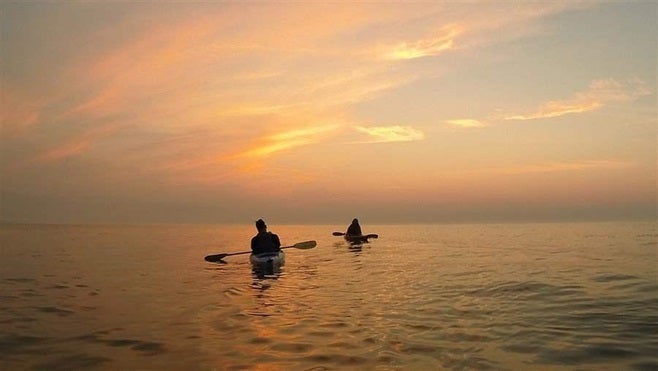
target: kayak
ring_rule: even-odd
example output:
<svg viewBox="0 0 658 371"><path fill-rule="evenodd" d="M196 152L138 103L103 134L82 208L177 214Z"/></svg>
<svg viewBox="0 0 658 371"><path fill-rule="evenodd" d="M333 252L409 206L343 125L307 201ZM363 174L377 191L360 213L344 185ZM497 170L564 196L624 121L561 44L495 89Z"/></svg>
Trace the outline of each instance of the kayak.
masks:
<svg viewBox="0 0 658 371"><path fill-rule="evenodd" d="M257 254L250 254L250 261L253 265L262 266L266 266L271 264L273 266L280 266L284 265L285 261L285 255L283 251L277 252L272 252Z"/></svg>
<svg viewBox="0 0 658 371"><path fill-rule="evenodd" d="M371 238L371 235L345 235L344 237L346 241L357 244L358 243L364 243L368 242L368 238Z"/></svg>

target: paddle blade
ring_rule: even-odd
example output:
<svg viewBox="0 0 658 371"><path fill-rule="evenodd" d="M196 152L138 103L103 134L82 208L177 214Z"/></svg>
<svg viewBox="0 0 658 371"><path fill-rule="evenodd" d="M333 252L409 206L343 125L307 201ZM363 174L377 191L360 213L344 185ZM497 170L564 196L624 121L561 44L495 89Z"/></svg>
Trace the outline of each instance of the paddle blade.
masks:
<svg viewBox="0 0 658 371"><path fill-rule="evenodd" d="M301 249L311 249L315 247L316 247L317 244L316 241L304 241L306 242L301 242L294 245L293 246L294 248Z"/></svg>
<svg viewBox="0 0 658 371"><path fill-rule="evenodd" d="M341 236L345 235L345 233L341 232L333 232L332 235L335 236Z"/></svg>
<svg viewBox="0 0 658 371"><path fill-rule="evenodd" d="M377 239L378 237L378 235L376 234L370 234L366 235L366 238L372 238Z"/></svg>
<svg viewBox="0 0 658 371"><path fill-rule="evenodd" d="M212 262L216 262L223 261L221 260L229 254L215 254L213 255L209 255L204 258L205 261Z"/></svg>

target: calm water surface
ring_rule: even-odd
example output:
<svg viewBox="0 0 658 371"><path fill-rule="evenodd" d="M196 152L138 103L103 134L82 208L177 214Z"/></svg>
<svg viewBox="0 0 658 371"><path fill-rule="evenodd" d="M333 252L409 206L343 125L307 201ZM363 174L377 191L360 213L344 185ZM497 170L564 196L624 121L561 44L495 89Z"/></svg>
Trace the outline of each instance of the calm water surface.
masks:
<svg viewBox="0 0 658 371"><path fill-rule="evenodd" d="M254 273L246 255L227 257L225 265L204 262L205 254L244 251L253 232L253 226L82 226L0 225L0 369L261 369L265 370L384 369L648 369L658 369L658 272L656 223L541 224L364 226L364 233L379 233L379 239L355 248L330 234L347 226L270 226L286 244L315 239L319 245L313 250L287 250L286 265L278 272Z"/></svg>

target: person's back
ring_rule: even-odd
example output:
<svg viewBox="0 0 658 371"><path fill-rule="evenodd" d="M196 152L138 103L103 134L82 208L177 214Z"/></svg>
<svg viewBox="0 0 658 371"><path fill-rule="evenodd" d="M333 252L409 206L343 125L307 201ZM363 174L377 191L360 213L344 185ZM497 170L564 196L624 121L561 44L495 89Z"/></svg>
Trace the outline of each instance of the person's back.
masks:
<svg viewBox="0 0 658 371"><path fill-rule="evenodd" d="M258 230L258 234L251 239L251 249L253 254L258 254L272 252L276 252L280 251L281 244L278 236L275 234L267 231L267 227L262 219L260 219L256 222L256 226Z"/></svg>
<svg viewBox="0 0 658 371"><path fill-rule="evenodd" d="M358 219L354 218L350 226L348 228L346 234L348 236L361 236L362 234L361 228L359 224Z"/></svg>

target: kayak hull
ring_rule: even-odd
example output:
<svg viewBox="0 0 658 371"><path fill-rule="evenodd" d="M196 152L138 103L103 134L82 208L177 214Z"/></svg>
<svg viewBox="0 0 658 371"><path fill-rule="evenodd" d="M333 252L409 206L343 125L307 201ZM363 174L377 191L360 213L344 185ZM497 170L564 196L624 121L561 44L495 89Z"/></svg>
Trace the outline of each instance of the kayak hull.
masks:
<svg viewBox="0 0 658 371"><path fill-rule="evenodd" d="M346 241L347 241L354 244L363 243L367 243L370 236L366 235L360 235L356 236L352 235L345 235L344 237Z"/></svg>
<svg viewBox="0 0 658 371"><path fill-rule="evenodd" d="M285 261L285 255L283 251L268 253L254 254L250 254L250 262L255 266L280 266L284 265Z"/></svg>

